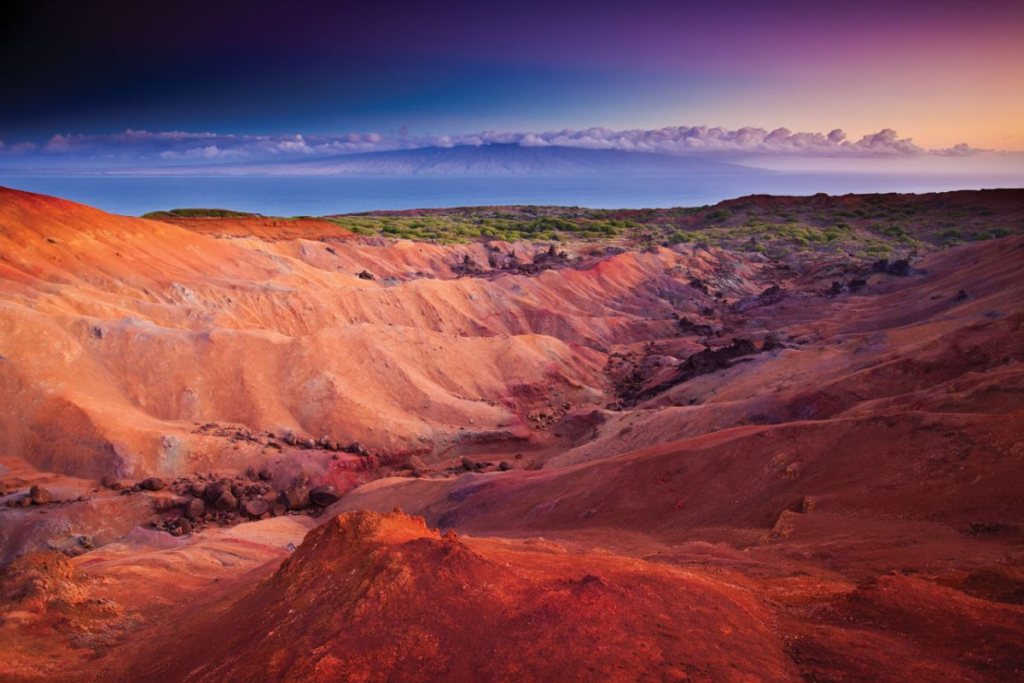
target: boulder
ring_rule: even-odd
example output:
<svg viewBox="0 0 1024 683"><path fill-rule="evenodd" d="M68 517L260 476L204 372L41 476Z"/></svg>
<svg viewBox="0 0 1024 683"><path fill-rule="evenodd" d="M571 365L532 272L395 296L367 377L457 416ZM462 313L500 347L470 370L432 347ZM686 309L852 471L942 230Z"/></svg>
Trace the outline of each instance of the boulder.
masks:
<svg viewBox="0 0 1024 683"><path fill-rule="evenodd" d="M187 535L192 533L193 529L191 522L185 518L179 518L173 522L173 529L171 533L176 536Z"/></svg>
<svg viewBox="0 0 1024 683"><path fill-rule="evenodd" d="M121 485L117 478L110 475L106 475L101 479L100 484L103 488L112 489L117 489L121 487Z"/></svg>
<svg viewBox="0 0 1024 683"><path fill-rule="evenodd" d="M185 518L192 519L197 519L202 517L205 512L205 503L199 498L192 498L185 506L183 513Z"/></svg>
<svg viewBox="0 0 1024 683"><path fill-rule="evenodd" d="M230 490L224 489L214 503L215 509L222 511L227 511L234 510L237 506L237 499Z"/></svg>
<svg viewBox="0 0 1024 683"><path fill-rule="evenodd" d="M310 491L309 496L313 504L323 507L326 507L336 502L340 499L341 495L337 488L332 485L322 485L314 488Z"/></svg>
<svg viewBox="0 0 1024 683"><path fill-rule="evenodd" d="M259 470L258 475L260 479L264 481L268 481L273 479L273 472L269 466L265 466Z"/></svg>
<svg viewBox="0 0 1024 683"><path fill-rule="evenodd" d="M151 477L142 481L140 485L142 489L150 491L158 491L164 489L167 485L166 481L158 477Z"/></svg>
<svg viewBox="0 0 1024 683"><path fill-rule="evenodd" d="M258 518L267 512L269 508L269 505L267 501L261 498L255 498L244 501L243 510L251 517Z"/></svg>
<svg viewBox="0 0 1024 683"><path fill-rule="evenodd" d="M284 492L284 502L288 509L293 510L301 510L309 507L311 502L309 490L305 485L294 485L287 488Z"/></svg>
<svg viewBox="0 0 1024 683"><path fill-rule="evenodd" d="M53 501L53 494L47 489L37 485L33 485L30 490L29 497L31 504L37 505L41 505L49 503Z"/></svg>

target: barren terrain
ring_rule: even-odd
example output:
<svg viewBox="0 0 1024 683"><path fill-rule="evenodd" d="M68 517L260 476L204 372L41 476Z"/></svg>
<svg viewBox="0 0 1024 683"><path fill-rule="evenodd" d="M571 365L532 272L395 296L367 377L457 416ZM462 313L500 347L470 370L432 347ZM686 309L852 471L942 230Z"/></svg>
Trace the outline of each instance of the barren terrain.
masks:
<svg viewBox="0 0 1024 683"><path fill-rule="evenodd" d="M0 189L0 681L1007 681L1024 673L1024 191L796 198L752 197L696 209L609 212L549 207L494 207L296 219L193 211L129 219L58 199Z"/></svg>

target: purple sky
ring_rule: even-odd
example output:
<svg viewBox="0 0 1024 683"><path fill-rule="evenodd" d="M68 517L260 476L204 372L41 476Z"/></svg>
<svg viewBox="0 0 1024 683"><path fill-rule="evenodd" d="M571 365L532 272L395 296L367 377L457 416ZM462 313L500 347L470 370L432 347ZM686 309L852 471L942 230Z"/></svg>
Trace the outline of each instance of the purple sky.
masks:
<svg viewBox="0 0 1024 683"><path fill-rule="evenodd" d="M852 148L865 136L892 128L920 149L947 150L960 143L987 149L1024 151L1024 3L1004 0L830 3L486 2L285 3L262 0L211 2L25 2L8 15L1 30L0 156L44 159L75 155L103 159L121 155L166 160L175 154L256 153L275 144L308 155L298 140L355 141L364 148L392 148L417 140L455 139L485 131L532 133L601 127L617 131L656 131L668 126L721 128L734 138L746 129L809 131L827 141L832 129L845 129ZM124 137L127 129L216 134L189 142ZM630 134L601 134L620 146ZM652 140L657 133L631 137Z"/></svg>

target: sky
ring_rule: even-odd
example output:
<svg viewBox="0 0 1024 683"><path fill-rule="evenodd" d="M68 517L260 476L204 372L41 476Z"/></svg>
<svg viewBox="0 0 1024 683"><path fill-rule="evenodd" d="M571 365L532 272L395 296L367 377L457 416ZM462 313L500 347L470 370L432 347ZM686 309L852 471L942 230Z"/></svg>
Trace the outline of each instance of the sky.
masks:
<svg viewBox="0 0 1024 683"><path fill-rule="evenodd" d="M812 2L565 2L454 0L359 3L319 0L284 3L265 0L87 1L16 2L0 26L0 156L6 164L72 159L99 162L207 162L495 141L630 148L671 153L854 156L966 156L979 150L1024 151L1024 3L1005 0Z"/></svg>

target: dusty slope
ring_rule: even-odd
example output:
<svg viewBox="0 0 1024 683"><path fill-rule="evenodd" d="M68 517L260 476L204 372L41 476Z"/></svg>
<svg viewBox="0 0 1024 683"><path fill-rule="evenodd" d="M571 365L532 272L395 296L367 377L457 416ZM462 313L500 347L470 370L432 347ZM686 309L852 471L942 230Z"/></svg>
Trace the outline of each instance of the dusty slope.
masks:
<svg viewBox="0 0 1024 683"><path fill-rule="evenodd" d="M153 635L152 642L161 643L186 631L188 636L171 647L140 647L138 659L121 669L121 680L186 681L344 680L377 681L532 681L797 680L795 668L783 654L783 643L772 633L770 616L749 593L703 575L600 554L570 555L552 543L516 544L443 536L408 515L362 512L336 518L313 531L301 547L272 576L214 615L181 614Z"/></svg>
<svg viewBox="0 0 1024 683"><path fill-rule="evenodd" d="M570 242L566 259L547 260L539 244L445 246L334 234L320 221L289 221L284 235L262 218L160 222L117 217L54 199L3 190L0 200L0 450L0 550L4 558L47 545L58 547L86 533L98 548L66 562L36 555L14 563L0 620L11 680L261 680L269 670L283 680L644 680L693 680L1012 681L1024 668L1024 426L1024 237L1010 237L932 253L893 273L846 254L801 251L775 260L753 253L681 247L619 251ZM193 496L191 480L173 480L168 491L128 493L95 485L95 477L241 470L270 465L269 481L231 480L280 490L299 474L347 493L317 520L291 514L223 528L211 523L179 538L139 526L176 519ZM932 197L950 211L992 200L993 221L1018 221L1022 209L1007 194ZM57 502L29 505L31 485L47 486ZM362 441L376 455L337 452L348 441ZM383 514L398 506L426 520ZM301 546L306 527L323 523Z"/></svg>
<svg viewBox="0 0 1024 683"><path fill-rule="evenodd" d="M335 256L300 240L279 245L249 239L219 240L163 223L118 217L55 199L4 190L0 199L0 253L3 402L19 409L5 414L0 450L19 454L47 470L98 476L109 472L137 476L240 463L259 456L193 435L193 424L214 421L362 442L375 449L433 451L465 436L460 430L489 432L520 427L533 388L557 389L559 400L586 403L600 400L602 355L592 350L671 328L671 321L648 322L658 309L664 319L672 308L663 298L685 287L664 272L681 260L675 253L625 254L584 269L527 277L445 280L412 277L442 260L459 262L461 251L441 255L439 247L353 245L346 255L351 271L318 262ZM356 277L357 267L408 279L367 281Z"/></svg>

